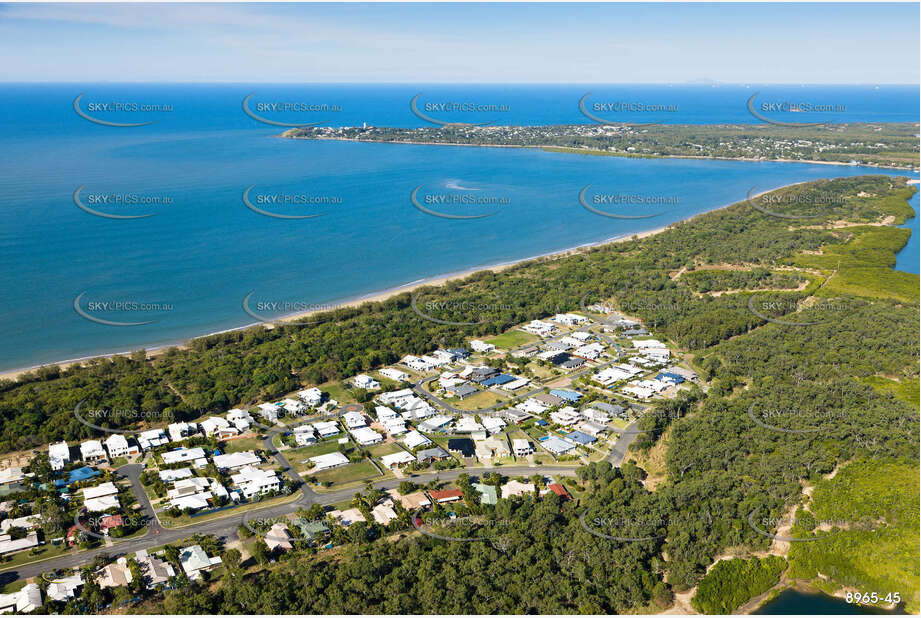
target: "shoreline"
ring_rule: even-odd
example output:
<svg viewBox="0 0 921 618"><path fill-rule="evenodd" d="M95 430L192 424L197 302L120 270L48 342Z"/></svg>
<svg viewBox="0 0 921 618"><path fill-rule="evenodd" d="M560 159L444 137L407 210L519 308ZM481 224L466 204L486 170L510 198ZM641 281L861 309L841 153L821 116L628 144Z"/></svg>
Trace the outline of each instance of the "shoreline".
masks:
<svg viewBox="0 0 921 618"><path fill-rule="evenodd" d="M324 303L327 307L283 315L268 322L257 321L248 324L212 332L149 348L142 346L129 350L96 354L58 361L52 361L27 367L0 371L0 380L16 380L24 374L48 367L56 366L63 370L97 359L110 359L121 356L128 356L140 349L145 349L147 359L153 359L172 349L186 349L191 341L221 334L245 330L254 327L273 328L275 324L282 324L295 321L314 314L338 309L358 307L365 303L381 302L403 293L411 292L426 286L441 286L451 280L460 279L476 273L488 271L500 272L529 261L573 255L610 244L645 238L658 234L674 225L745 202L749 198L745 197L740 200L711 209L646 231L612 237L598 241L501 263L471 267L467 269L427 277L381 290L347 298L339 302ZM800 181L760 192L750 197L757 197L775 191L807 183L812 181Z"/></svg>
<svg viewBox="0 0 921 618"><path fill-rule="evenodd" d="M869 167L914 173L918 173L918 169L871 163L857 163L803 159L779 159L690 155L642 155L551 145L482 144L439 142L427 142L411 140L382 140L329 137L298 137L279 134L273 137L281 139L312 141L334 141L379 144L489 148L532 149L565 154L581 154L595 156L607 156L623 158L652 159L679 159L725 161L795 163L855 167Z"/></svg>

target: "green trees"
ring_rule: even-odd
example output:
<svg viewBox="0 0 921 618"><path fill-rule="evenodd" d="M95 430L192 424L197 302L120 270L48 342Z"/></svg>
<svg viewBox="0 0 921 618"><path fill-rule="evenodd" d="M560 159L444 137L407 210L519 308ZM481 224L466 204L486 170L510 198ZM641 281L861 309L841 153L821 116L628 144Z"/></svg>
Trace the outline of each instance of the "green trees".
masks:
<svg viewBox="0 0 921 618"><path fill-rule="evenodd" d="M737 558L721 561L699 582L697 592L692 601L694 608L704 614L729 614L748 600L763 593L776 584L787 565L785 560L778 556L768 556L764 559L754 558L747 560Z"/></svg>

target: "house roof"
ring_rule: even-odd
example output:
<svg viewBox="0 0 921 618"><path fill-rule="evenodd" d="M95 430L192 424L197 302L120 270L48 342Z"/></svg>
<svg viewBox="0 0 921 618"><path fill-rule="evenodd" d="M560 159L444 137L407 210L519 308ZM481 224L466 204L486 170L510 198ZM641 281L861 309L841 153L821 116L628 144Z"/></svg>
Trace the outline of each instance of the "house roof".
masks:
<svg viewBox="0 0 921 618"><path fill-rule="evenodd" d="M480 493L480 500L482 504L493 505L497 503L498 497L497 488L492 485L488 485L480 483L473 483L472 487Z"/></svg>
<svg viewBox="0 0 921 618"><path fill-rule="evenodd" d="M448 489L446 490L430 490L429 494L433 500L437 502L463 498L463 492L459 489Z"/></svg>
<svg viewBox="0 0 921 618"><path fill-rule="evenodd" d="M565 500L571 498L570 494L567 491L561 484L557 483L553 483L549 485L548 484L547 489L551 491Z"/></svg>

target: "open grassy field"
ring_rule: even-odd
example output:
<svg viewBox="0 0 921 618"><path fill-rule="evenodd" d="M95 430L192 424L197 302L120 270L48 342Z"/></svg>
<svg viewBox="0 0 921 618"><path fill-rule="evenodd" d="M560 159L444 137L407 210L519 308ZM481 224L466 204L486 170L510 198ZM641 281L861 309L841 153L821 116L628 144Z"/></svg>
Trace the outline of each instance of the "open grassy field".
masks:
<svg viewBox="0 0 921 618"><path fill-rule="evenodd" d="M493 345L497 348L506 350L516 348L539 340L538 336L519 330L511 330L502 334L484 341Z"/></svg>
<svg viewBox="0 0 921 618"><path fill-rule="evenodd" d="M247 438L241 438L228 441L223 444L222 451L225 453L231 453L247 451L251 451L262 448L262 441L255 437L251 437Z"/></svg>
<svg viewBox="0 0 921 618"><path fill-rule="evenodd" d="M479 393L469 396L462 400L456 399L447 399L445 400L458 408L465 410L477 410L486 408L506 401L506 398L490 391L481 391Z"/></svg>
<svg viewBox="0 0 921 618"><path fill-rule="evenodd" d="M363 461L332 469L319 472L314 475L321 483L325 482L329 482L333 484L328 490L330 491L339 489L350 484L366 480L379 480L383 478L371 462L364 460Z"/></svg>

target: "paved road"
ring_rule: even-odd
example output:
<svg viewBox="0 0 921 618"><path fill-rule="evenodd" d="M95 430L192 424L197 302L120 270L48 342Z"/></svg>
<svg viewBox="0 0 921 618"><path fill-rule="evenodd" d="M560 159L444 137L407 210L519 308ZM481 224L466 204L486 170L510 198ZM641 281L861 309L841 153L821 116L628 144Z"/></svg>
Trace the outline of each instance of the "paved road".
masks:
<svg viewBox="0 0 921 618"><path fill-rule="evenodd" d="M1 581L13 581L37 576L55 569L74 568L90 562L99 554L113 556L130 554L140 550L175 542L197 534L209 534L228 540L235 540L237 530L245 518L258 517L262 519L278 518L314 504L328 505L351 498L358 489L353 488L320 494L310 491L314 498L303 495L294 501L208 521L176 529L161 528L162 532L155 535L150 533L142 537L116 543L112 546L71 554L9 570L0 571ZM466 468L441 471L408 476L404 479L389 479L371 484L376 489L392 489L397 487L401 481L406 480L424 484L432 480L448 481L454 480L464 472L476 477L495 470L506 476L530 476L534 474L573 476L578 465L570 466L504 466L497 468Z"/></svg>
<svg viewBox="0 0 921 618"><path fill-rule="evenodd" d="M117 469L116 473L130 481L133 491L148 520L148 536L156 537L162 533L163 529L152 505L139 479L140 476L144 469L144 464L139 463L135 464L128 464Z"/></svg>

